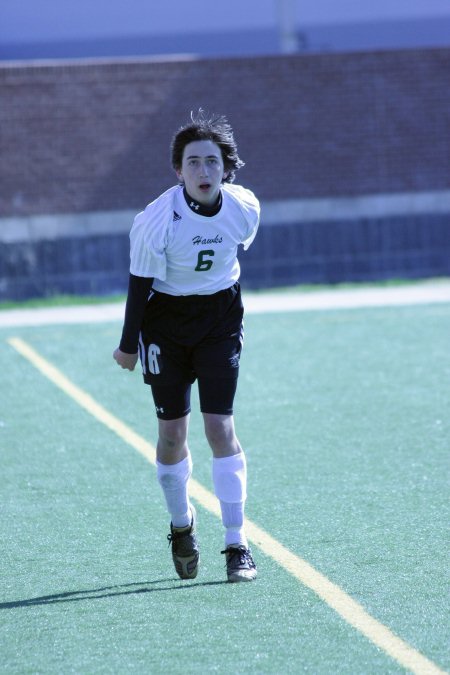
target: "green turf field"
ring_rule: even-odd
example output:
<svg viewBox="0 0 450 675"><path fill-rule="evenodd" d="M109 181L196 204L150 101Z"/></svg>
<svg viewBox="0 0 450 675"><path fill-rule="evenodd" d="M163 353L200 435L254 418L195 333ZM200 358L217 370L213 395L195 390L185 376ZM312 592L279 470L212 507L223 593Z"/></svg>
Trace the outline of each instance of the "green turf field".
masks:
<svg viewBox="0 0 450 675"><path fill-rule="evenodd" d="M248 519L302 561L306 561L413 651L411 669L402 665L402 649L394 644L391 655L367 636L365 618L361 629L354 627L278 561L271 544L251 542L260 577L252 584L226 584L221 525L217 516L197 502L202 569L195 581L182 582L175 576L166 538L169 523L152 464L132 446L80 406L18 352L7 340L17 336L124 424L153 444L156 440L156 423L149 393L138 372L129 375L114 364L111 355L120 335L120 324L53 326L0 330L1 403L0 417L2 532L0 620L0 673L296 673L329 674L431 672L450 668L448 592L450 401L450 304L414 307L248 315L240 384L236 404L236 426L247 455L249 478ZM210 459L194 397L190 436L195 480L211 492Z"/></svg>

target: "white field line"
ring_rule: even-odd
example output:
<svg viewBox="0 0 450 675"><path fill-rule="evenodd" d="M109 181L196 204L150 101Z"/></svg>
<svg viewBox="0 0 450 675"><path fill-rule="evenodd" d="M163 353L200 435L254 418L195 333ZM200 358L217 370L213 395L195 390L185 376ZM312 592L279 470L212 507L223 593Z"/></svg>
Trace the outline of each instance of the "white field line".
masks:
<svg viewBox="0 0 450 675"><path fill-rule="evenodd" d="M299 581L314 592L343 619L389 656L411 672L417 675L441 675L445 673L436 664L392 632L389 628L370 615L365 609L338 586L304 560L290 551L259 526L247 519L246 528L249 540ZM115 433L124 441L140 453L152 464L156 464L156 450L150 443L113 415L87 393L68 379L64 374L22 339L13 337L8 339L8 343L54 384L92 416ZM211 492L195 480L190 480L190 492L193 498L207 510L220 518L220 511L217 500Z"/></svg>
<svg viewBox="0 0 450 675"><path fill-rule="evenodd" d="M366 287L346 290L335 290L302 292L258 293L243 293L246 313L313 311L340 309L399 306L438 303L450 303L450 280L435 284L429 283L393 287L371 288ZM122 321L124 316L124 305L120 303L62 307L4 310L0 310L0 328L54 324L99 323L114 321Z"/></svg>

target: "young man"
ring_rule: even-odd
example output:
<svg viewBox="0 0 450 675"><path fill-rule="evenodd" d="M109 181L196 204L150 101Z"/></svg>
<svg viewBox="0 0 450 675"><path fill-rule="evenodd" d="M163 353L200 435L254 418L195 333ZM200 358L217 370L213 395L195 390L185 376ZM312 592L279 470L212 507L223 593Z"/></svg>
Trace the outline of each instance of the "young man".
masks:
<svg viewBox="0 0 450 675"><path fill-rule="evenodd" d="M242 166L232 130L225 117L210 118L201 110L179 129L172 140L171 160L180 184L166 191L136 216L130 235L131 251L129 286L121 341L113 356L121 368L133 370L140 355L144 380L151 388L158 420L157 477L164 493L171 519L169 539L176 570L181 579L193 579L197 575L199 559L195 510L188 497L188 482L192 472L192 460L188 445L191 385L197 380L206 437L213 453L212 473L215 493L219 500L225 532L225 551L228 582L250 581L256 578L256 569L244 530L244 508L246 497L246 459L234 429L233 402L237 384L243 337L243 309L239 283L240 269L236 250L241 243L247 249L255 237L259 222L259 202L250 190L233 184L236 170Z"/></svg>

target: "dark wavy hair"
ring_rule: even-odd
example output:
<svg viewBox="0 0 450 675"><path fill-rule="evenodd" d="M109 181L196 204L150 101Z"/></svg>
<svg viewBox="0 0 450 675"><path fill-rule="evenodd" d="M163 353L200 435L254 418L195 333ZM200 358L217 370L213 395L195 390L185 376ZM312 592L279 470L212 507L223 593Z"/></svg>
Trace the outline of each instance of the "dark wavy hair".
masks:
<svg viewBox="0 0 450 675"><path fill-rule="evenodd" d="M237 148L232 129L225 116L221 115L210 115L200 108L197 113L191 112L190 121L185 124L176 132L172 140L171 147L171 159L172 167L176 170L181 170L184 149L186 145L194 141L209 140L213 142L220 148L225 170L229 173L223 182L233 183L236 171L245 164L238 156Z"/></svg>

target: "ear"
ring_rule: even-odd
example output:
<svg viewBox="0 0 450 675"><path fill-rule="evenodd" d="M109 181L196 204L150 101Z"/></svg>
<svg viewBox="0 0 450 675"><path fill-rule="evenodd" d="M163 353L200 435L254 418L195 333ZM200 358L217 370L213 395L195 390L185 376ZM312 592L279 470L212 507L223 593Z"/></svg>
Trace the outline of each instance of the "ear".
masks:
<svg viewBox="0 0 450 675"><path fill-rule="evenodd" d="M176 169L176 174L179 181L183 181L182 173L180 169Z"/></svg>
<svg viewBox="0 0 450 675"><path fill-rule="evenodd" d="M230 172L228 171L224 171L222 181L225 181L228 177Z"/></svg>

